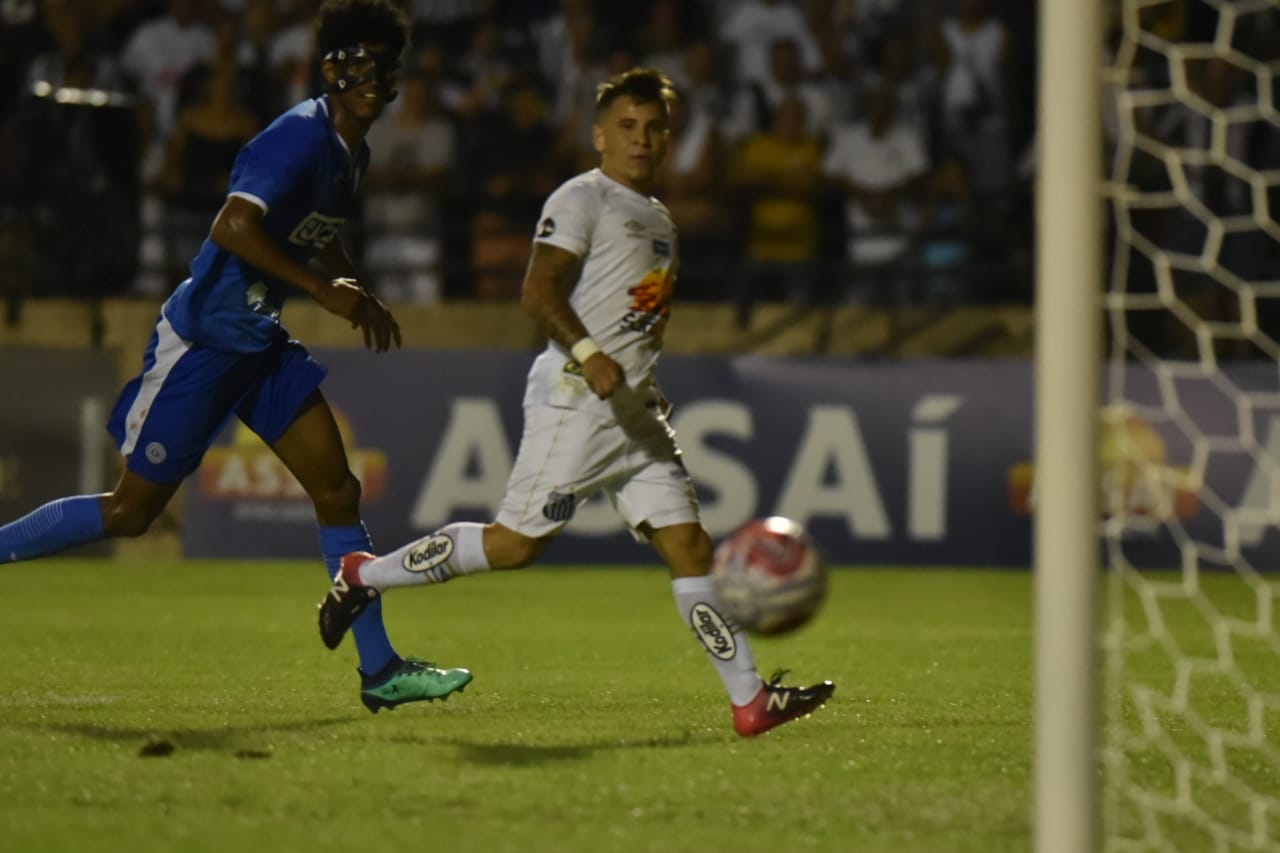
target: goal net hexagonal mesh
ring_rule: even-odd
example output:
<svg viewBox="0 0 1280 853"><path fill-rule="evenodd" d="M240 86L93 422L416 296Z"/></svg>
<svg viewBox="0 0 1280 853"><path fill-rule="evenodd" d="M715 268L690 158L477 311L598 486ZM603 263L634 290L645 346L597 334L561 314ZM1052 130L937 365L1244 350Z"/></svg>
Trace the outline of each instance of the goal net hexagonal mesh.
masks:
<svg viewBox="0 0 1280 853"><path fill-rule="evenodd" d="M1280 516L1280 93L1280 0L1116 0L1104 74L1107 137L1110 273L1105 302L1110 340L1102 433L1104 558L1109 574L1104 640L1106 666L1103 823L1106 850L1280 850Z"/></svg>

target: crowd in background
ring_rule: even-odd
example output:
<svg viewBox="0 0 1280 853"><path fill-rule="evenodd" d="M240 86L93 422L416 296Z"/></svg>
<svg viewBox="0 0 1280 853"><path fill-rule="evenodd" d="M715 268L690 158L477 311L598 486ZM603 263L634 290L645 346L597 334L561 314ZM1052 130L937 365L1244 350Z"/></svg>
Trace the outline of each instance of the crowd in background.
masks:
<svg viewBox="0 0 1280 853"><path fill-rule="evenodd" d="M347 230L348 247L376 290L392 301L516 298L540 204L557 183L597 163L590 136L596 85L608 76L640 63L670 74L680 95L672 116L671 144L657 194L671 210L681 240L680 298L735 301L745 315L756 300L964 303L1030 301L1034 158L1035 4L1026 0L406 0L415 25L396 100L369 134L373 155L358 220ZM279 112L321 91L310 26L316 0L6 0L1 58L0 259L12 287L60 295L164 294L181 280L223 199L235 151ZM1197 18L1193 4L1176 0L1185 33L1214 24ZM82 92L78 100L53 96L68 89Z"/></svg>

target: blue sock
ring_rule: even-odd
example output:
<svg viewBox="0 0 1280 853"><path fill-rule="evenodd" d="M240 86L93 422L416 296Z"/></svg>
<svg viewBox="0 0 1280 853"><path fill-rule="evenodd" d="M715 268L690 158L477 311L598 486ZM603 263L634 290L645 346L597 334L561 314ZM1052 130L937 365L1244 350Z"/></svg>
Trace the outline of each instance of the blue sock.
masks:
<svg viewBox="0 0 1280 853"><path fill-rule="evenodd" d="M398 657L388 638L382 618L382 600L379 596L371 602L353 624L351 632L357 648L362 673L369 674L378 673ZM371 541L363 523L351 526L320 527L320 544L330 579L336 576L342 555L353 552L373 550Z"/></svg>
<svg viewBox="0 0 1280 853"><path fill-rule="evenodd" d="M74 496L47 503L29 514L0 528L0 563L22 561L53 554L69 548L103 539L104 527L99 496Z"/></svg>

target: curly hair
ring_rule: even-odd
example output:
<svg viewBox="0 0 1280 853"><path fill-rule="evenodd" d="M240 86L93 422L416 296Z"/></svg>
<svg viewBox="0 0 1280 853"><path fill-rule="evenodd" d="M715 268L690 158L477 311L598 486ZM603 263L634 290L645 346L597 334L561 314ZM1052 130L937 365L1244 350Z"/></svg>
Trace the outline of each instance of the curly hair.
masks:
<svg viewBox="0 0 1280 853"><path fill-rule="evenodd" d="M672 81L666 74L653 68L637 67L616 75L601 83L597 86L596 109L597 116L605 112L614 101L623 96L628 96L638 103L661 103L665 110L669 111L671 103L675 100L676 95Z"/></svg>
<svg viewBox="0 0 1280 853"><path fill-rule="evenodd" d="M411 25L409 17L394 0L325 0L317 14L315 28L315 41L318 56L322 58L335 49L361 44L383 46L396 55L400 54L408 42Z"/></svg>

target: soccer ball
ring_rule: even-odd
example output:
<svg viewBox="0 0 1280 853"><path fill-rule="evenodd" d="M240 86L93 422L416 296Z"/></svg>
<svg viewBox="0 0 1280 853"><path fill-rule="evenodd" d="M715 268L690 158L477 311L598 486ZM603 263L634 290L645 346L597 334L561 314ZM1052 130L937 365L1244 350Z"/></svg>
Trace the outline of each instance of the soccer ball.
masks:
<svg viewBox="0 0 1280 853"><path fill-rule="evenodd" d="M820 553L802 526L793 520L777 516L748 522L727 536L715 550L711 576L727 618L753 633L768 636L785 634L806 624L816 613L825 599L827 587L827 567Z"/></svg>

